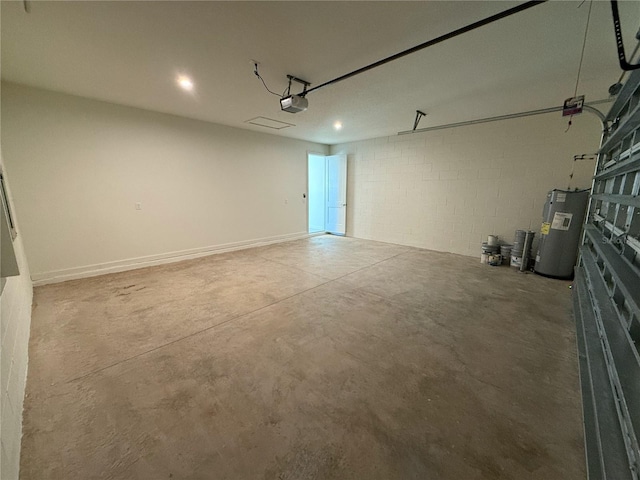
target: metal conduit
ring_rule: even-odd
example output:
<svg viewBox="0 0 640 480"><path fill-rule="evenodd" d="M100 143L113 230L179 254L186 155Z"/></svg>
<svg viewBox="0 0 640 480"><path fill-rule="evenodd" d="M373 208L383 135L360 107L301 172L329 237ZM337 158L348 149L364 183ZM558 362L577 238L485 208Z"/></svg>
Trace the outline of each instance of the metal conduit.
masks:
<svg viewBox="0 0 640 480"><path fill-rule="evenodd" d="M396 135L404 135L431 131L472 125L497 121L531 116L555 112L563 110L563 106L556 106L547 108L516 113L484 118L465 121L429 127L413 130L401 131ZM612 102L608 99L603 99L584 104L583 109L596 115L602 124L603 130L606 129L605 118L603 113L592 106L595 105Z"/></svg>

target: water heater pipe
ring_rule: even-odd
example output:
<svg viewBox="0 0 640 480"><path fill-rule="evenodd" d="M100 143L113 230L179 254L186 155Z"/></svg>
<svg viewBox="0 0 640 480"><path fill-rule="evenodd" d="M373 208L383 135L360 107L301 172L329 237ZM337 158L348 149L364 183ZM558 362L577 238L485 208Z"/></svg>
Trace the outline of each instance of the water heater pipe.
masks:
<svg viewBox="0 0 640 480"><path fill-rule="evenodd" d="M523 249L523 254L520 267L520 272L524 272L528 270L528 265L530 262L530 251L532 246L534 233L528 230L525 237Z"/></svg>

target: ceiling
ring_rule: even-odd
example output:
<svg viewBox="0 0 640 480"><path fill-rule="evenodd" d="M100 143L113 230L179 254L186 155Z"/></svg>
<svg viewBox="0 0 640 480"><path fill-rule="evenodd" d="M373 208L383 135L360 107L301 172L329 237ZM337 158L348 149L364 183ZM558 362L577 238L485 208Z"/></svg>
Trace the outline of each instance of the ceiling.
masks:
<svg viewBox="0 0 640 480"><path fill-rule="evenodd" d="M295 114L280 111L278 98L268 93L253 72L252 58L260 62L259 70L270 89L281 93L287 85L287 73L312 82L312 87L520 3L511 1L337 2L324 1L192 2L181 1L105 2L29 2L31 13L25 13L22 2L1 2L1 73L3 80L237 127L330 144L389 135L412 128L417 108L427 113L420 127L560 105L566 97L573 96L590 1L551 1L309 94L309 110ZM606 98L609 85L616 82L621 72L617 61L609 1L594 1L578 91L590 100ZM620 2L627 53L633 49L640 11L640 2ZM277 131L245 122L259 116L296 125ZM174 79L181 73L191 76L196 87L190 94L178 88ZM344 129L335 132L333 123L341 120Z"/></svg>

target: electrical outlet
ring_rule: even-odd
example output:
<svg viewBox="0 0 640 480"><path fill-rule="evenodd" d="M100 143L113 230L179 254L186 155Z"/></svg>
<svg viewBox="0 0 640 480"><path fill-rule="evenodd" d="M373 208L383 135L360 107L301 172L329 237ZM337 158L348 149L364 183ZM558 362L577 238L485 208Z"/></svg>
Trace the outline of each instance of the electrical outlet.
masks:
<svg viewBox="0 0 640 480"><path fill-rule="evenodd" d="M284 202L284 204L288 204L288 199L285 199Z"/></svg>
<svg viewBox="0 0 640 480"><path fill-rule="evenodd" d="M141 202L136 202L135 205L135 209L138 210L142 210L142 206Z"/></svg>

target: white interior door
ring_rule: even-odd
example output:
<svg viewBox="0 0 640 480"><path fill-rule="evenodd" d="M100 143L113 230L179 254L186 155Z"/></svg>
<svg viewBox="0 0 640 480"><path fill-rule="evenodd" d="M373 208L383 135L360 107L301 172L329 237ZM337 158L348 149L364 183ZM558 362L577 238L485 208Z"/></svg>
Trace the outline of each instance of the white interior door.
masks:
<svg viewBox="0 0 640 480"><path fill-rule="evenodd" d="M327 173L327 190L326 231L333 234L341 235L345 235L346 231L346 197L347 175L347 159L346 155L334 155L326 157Z"/></svg>
<svg viewBox="0 0 640 480"><path fill-rule="evenodd" d="M326 160L325 155L308 154L308 197L307 201L308 209L308 233L325 232L326 202L327 183L326 180Z"/></svg>

